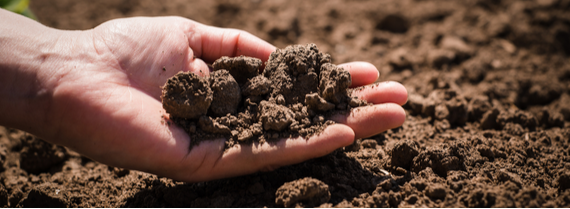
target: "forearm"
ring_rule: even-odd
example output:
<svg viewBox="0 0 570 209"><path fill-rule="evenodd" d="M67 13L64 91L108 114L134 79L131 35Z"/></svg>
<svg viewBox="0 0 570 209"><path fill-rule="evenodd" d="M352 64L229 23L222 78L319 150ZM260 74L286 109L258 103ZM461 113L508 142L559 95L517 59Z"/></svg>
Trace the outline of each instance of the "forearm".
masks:
<svg viewBox="0 0 570 209"><path fill-rule="evenodd" d="M0 125L21 129L33 133L43 135L57 122L57 118L49 118L52 106L52 95L60 75L65 72L65 57L56 51L60 48L58 44L65 35L64 31L49 28L28 18L0 9L0 18L2 22L0 26Z"/></svg>

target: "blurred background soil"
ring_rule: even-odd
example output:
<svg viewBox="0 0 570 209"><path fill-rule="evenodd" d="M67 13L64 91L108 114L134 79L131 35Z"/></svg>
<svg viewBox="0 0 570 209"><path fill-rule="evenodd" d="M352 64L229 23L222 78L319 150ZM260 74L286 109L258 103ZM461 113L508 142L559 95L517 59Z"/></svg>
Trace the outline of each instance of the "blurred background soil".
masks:
<svg viewBox="0 0 570 209"><path fill-rule="evenodd" d="M320 50L331 54L333 62L364 61L373 63L380 71L380 81L394 80L403 83L409 91L409 100L405 107L409 117L403 126L366 139L359 139L353 144L324 157L264 173L207 182L188 184L140 172L111 167L90 160L62 147L49 144L29 134L6 127L0 127L0 205L14 207L278 207L286 206L395 207L570 207L570 11L570 0L388 0L378 1L354 0L310 1L294 0L192 1L112 0L90 1L62 0L43 1L33 0L29 5L41 23L60 29L79 30L88 29L116 17L178 15L206 24L245 30L281 48L293 44L316 43Z"/></svg>

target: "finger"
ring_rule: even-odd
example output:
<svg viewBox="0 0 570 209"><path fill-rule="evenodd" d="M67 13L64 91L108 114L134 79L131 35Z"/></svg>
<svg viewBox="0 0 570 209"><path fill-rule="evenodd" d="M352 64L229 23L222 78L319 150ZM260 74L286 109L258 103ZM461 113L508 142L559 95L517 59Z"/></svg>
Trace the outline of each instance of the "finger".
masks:
<svg viewBox="0 0 570 209"><path fill-rule="evenodd" d="M376 104L387 103L395 103L401 105L405 104L407 101L407 96L408 96L406 88L401 84L397 82L387 81L389 82L382 82L370 85L364 86L360 88L354 89L352 92L352 96L356 96L361 99L365 100L370 103Z"/></svg>
<svg viewBox="0 0 570 209"><path fill-rule="evenodd" d="M210 166L195 172L195 175L189 177L188 180L195 181L200 181L223 178L253 173L260 171L272 170L282 166L298 163L314 158L323 156L341 147L349 145L354 141L354 132L347 126L340 124L335 124L327 127L322 133L312 136L309 140L300 138L281 140L277 142L268 142L261 144L254 143L253 145L238 145L226 150L221 157L210 156L208 160L204 160L202 166ZM207 147L217 147L202 143L198 146L193 148L193 150L200 150ZM212 149L210 153L215 153L215 148Z"/></svg>
<svg viewBox="0 0 570 209"><path fill-rule="evenodd" d="M188 56L188 60L187 63L186 68L183 69L184 72L189 71L194 73L200 76L204 77L209 76L210 70L207 64L201 59L197 58L193 56ZM188 49L191 50L193 49Z"/></svg>
<svg viewBox="0 0 570 209"><path fill-rule="evenodd" d="M349 115L335 115L330 118L339 123L345 124L351 128L355 134L355 138L364 138L372 136L393 128L399 127L404 123L406 115L404 110L400 105L392 103L386 103L369 106L366 106L353 109Z"/></svg>
<svg viewBox="0 0 570 209"><path fill-rule="evenodd" d="M194 49L195 56L202 58L206 62L211 63L222 56L228 56L233 57L242 55L259 58L264 62L266 62L270 55L276 48L272 45L261 39L245 31L234 29L225 29L211 26L207 26L193 21L190 21L185 30L188 37L190 48Z"/></svg>
<svg viewBox="0 0 570 209"><path fill-rule="evenodd" d="M369 84L373 83L377 80L379 76L379 72L375 66L369 63L365 62L352 62L348 63L344 63L337 66L342 67L346 70L351 74L352 81L351 88L352 88Z"/></svg>

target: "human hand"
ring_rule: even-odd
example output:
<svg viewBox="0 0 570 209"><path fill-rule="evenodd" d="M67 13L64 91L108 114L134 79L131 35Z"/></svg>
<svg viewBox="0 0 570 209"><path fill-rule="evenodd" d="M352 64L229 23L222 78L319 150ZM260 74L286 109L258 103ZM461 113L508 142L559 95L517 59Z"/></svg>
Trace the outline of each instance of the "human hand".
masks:
<svg viewBox="0 0 570 209"><path fill-rule="evenodd" d="M401 106L407 99L407 92L402 85L392 82L367 87L354 94L376 105L363 107L347 116L339 115L332 118L340 123L326 127L324 132L307 140L300 138L280 140L276 145L263 144L234 146L224 152L224 139L205 141L189 150L190 137L176 125L165 124L162 118L165 114L160 100L161 88L168 78L180 71L190 71L206 77L210 73L205 61L210 63L219 57L244 55L261 58L265 62L275 47L250 34L239 30L223 29L207 26L180 17L160 17L156 18L134 18L111 20L91 30L80 33L71 43L83 46L80 60L55 73L60 77L54 86L48 118L56 119L56 130L50 134L37 134L49 141L69 147L80 153L105 164L144 171L179 180L193 182L216 179L275 169L281 166L297 163L327 154L338 148L351 144L355 138L368 137L399 126L404 122L405 114ZM357 62L340 65L351 73L353 87L374 83L378 76L377 70L372 64Z"/></svg>

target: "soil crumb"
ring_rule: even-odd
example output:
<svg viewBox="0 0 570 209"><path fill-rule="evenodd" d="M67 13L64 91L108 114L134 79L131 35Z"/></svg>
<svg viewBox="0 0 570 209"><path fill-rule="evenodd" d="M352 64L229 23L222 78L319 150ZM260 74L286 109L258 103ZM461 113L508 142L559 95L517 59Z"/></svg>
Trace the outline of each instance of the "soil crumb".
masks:
<svg viewBox="0 0 570 209"><path fill-rule="evenodd" d="M162 100L164 109L171 115L172 120L186 131L192 139L191 147L203 140L227 138L226 149L238 143L266 142L270 140L289 137L308 137L321 131L334 122L326 119L329 115L348 113L351 108L367 105L365 101L350 97L349 92L351 77L348 71L331 63L330 55L320 52L315 44L290 46L273 52L266 63L264 71L260 72L262 61L256 58L243 56L235 57L222 57L213 63L213 71L209 77L200 77L190 72L181 72L169 79L163 88Z"/></svg>
<svg viewBox="0 0 570 209"><path fill-rule="evenodd" d="M295 206L300 207L314 207L327 202L330 200L331 196L328 185L321 181L310 177L305 178L286 183L276 190L276 198L275 203L280 206L289 207Z"/></svg>

